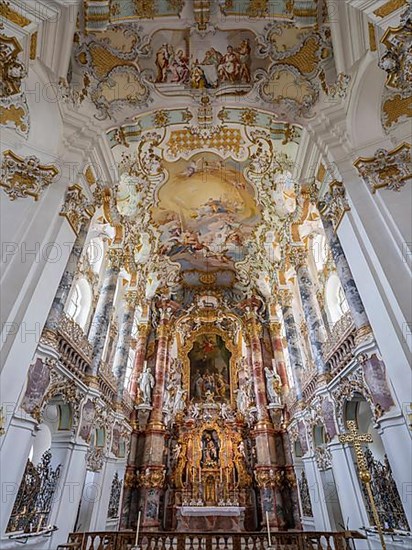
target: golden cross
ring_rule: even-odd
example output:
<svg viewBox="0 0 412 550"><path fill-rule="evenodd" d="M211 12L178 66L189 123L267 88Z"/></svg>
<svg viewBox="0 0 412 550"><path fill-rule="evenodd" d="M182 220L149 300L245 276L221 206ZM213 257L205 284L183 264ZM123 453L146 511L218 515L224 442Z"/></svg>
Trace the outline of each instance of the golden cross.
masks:
<svg viewBox="0 0 412 550"><path fill-rule="evenodd" d="M355 421L347 421L347 426L349 433L339 435L339 439L340 443L352 444L354 448L356 461L358 466L360 480L365 484L367 493L369 498L373 516L379 534L381 545L383 550L386 550L386 546L383 534L382 526L379 518L370 484L371 476L368 470L367 464L362 447L362 443L370 443L374 441L371 434L360 434Z"/></svg>
<svg viewBox="0 0 412 550"><path fill-rule="evenodd" d="M347 426L349 433L339 435L339 439L340 443L344 444L345 443L353 445L355 451L355 455L359 470L360 476L363 482L370 481L370 475L368 470L366 460L362 448L362 443L371 443L373 439L371 434L359 434L355 421L347 421ZM367 480L362 478L364 477L369 479Z"/></svg>

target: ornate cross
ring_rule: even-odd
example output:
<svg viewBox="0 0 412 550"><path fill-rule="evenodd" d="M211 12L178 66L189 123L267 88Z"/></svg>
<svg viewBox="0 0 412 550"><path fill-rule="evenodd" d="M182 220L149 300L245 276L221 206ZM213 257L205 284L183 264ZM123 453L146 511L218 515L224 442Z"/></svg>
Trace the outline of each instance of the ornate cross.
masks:
<svg viewBox="0 0 412 550"><path fill-rule="evenodd" d="M370 486L371 476L368 470L367 464L362 447L362 443L371 443L373 439L371 434L360 434L357 428L355 421L347 421L347 426L349 433L339 435L339 441L343 444L345 443L353 445L360 478L365 485L367 493L369 498L373 516L379 534L381 545L383 550L386 550L386 546L383 534L382 527L376 507L373 494Z"/></svg>

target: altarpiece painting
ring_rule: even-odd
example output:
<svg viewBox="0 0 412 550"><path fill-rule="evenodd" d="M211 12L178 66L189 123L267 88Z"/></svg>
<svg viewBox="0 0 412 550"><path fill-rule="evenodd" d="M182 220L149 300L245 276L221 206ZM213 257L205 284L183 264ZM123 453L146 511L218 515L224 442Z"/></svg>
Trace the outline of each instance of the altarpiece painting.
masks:
<svg viewBox="0 0 412 550"><path fill-rule="evenodd" d="M221 336L216 334L203 334L197 336L193 342L193 346L188 355L190 364L190 399L196 402L202 402L208 399L212 399L217 402L228 402L230 398L230 363L231 353L227 348Z"/></svg>

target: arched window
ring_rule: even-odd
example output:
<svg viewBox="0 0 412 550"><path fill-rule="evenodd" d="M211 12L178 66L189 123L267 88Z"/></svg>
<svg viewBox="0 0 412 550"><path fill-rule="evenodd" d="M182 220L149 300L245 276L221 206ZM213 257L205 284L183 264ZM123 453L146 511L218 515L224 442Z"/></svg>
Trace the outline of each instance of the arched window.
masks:
<svg viewBox="0 0 412 550"><path fill-rule="evenodd" d="M328 254L328 248L326 238L323 234L318 234L314 236L312 243L312 252L316 267L318 271L322 271L326 263Z"/></svg>
<svg viewBox="0 0 412 550"><path fill-rule="evenodd" d="M73 319L75 319L79 311L80 307L80 293L77 284L76 284L71 293L69 304L67 308L67 314Z"/></svg>
<svg viewBox="0 0 412 550"><path fill-rule="evenodd" d="M93 297L92 290L89 283L86 279L82 278L77 281L72 290L67 310L67 315L71 317L81 328L85 328L92 305Z"/></svg>
<svg viewBox="0 0 412 550"><path fill-rule="evenodd" d="M327 438L325 429L323 425L315 425L313 429L313 437L314 443L316 447L320 447L324 446L327 442Z"/></svg>
<svg viewBox="0 0 412 550"><path fill-rule="evenodd" d="M50 428L46 423L42 423L38 425L36 435L32 446L29 455L29 460L36 466L40 461L44 453L50 449L52 440L52 436Z"/></svg>
<svg viewBox="0 0 412 550"><path fill-rule="evenodd" d="M100 238L93 238L90 242L86 251L88 261L94 272L94 273L99 274L102 264L104 256L104 244Z"/></svg>
<svg viewBox="0 0 412 550"><path fill-rule="evenodd" d="M344 292L339 279L336 273L332 273L327 281L325 289L325 304L329 320L334 325L349 309Z"/></svg>
<svg viewBox="0 0 412 550"><path fill-rule="evenodd" d="M294 453L296 458L299 458L303 457L303 452L301 444L299 440L300 439L297 439L294 445Z"/></svg>
<svg viewBox="0 0 412 550"><path fill-rule="evenodd" d="M129 384L130 377L133 369L133 367L135 352L134 350L130 349L129 351L127 363L125 376L124 387L127 388Z"/></svg>

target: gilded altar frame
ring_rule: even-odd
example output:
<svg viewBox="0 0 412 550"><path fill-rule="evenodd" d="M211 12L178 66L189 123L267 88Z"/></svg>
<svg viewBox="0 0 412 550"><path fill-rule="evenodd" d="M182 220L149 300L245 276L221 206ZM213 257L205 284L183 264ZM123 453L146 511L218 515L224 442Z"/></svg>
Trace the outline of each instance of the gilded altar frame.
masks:
<svg viewBox="0 0 412 550"><path fill-rule="evenodd" d="M212 324L207 324L201 326L192 332L186 343L182 343L180 334L177 339L178 347L178 357L182 364L182 372L183 386L189 399L190 393L190 360L188 355L193 347L195 340L198 336L212 334L220 336L231 355L229 362L229 375L230 397L230 404L233 408L235 404L235 391L237 387L238 371L238 361L241 356L241 338L239 333L236 344L234 344L230 336L227 332Z"/></svg>

